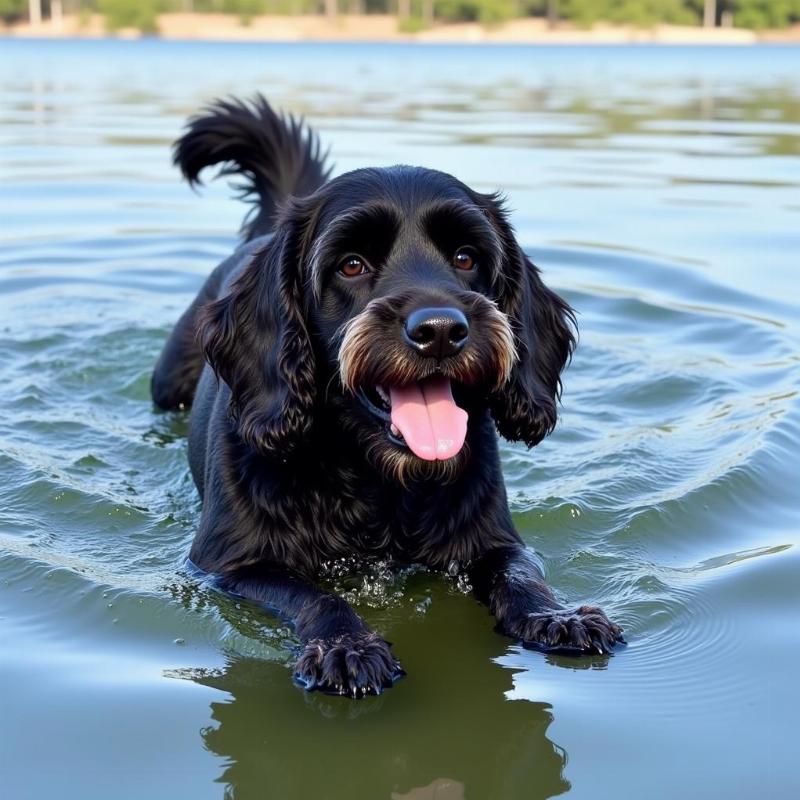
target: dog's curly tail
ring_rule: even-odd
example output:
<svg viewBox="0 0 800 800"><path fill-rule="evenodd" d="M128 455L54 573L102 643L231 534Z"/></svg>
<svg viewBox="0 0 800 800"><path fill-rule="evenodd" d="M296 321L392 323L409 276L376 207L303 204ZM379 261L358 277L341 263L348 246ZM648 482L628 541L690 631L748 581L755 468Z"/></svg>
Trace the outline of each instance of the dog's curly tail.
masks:
<svg viewBox="0 0 800 800"><path fill-rule="evenodd" d="M240 198L255 203L255 208L244 221L242 233L246 241L274 230L278 208L289 196L301 197L312 193L326 182L331 169L326 165L327 153L322 152L318 136L301 119L274 111L265 98L257 93L249 103L233 99L216 101L207 107L203 113L190 119L186 133L175 142L173 160L192 187L201 184L199 176L205 167L219 163L224 164L218 175L242 175L244 179L236 188L240 190Z"/></svg>

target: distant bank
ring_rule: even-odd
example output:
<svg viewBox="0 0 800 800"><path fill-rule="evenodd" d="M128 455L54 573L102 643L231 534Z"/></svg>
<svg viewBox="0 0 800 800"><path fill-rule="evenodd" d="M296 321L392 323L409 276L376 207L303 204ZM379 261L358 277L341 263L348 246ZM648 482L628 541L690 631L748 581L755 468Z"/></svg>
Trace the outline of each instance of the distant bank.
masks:
<svg viewBox="0 0 800 800"><path fill-rule="evenodd" d="M603 44L652 43L660 44L739 45L767 41L800 43L800 24L788 29L756 32L744 29L662 25L647 28L599 23L590 29L580 29L565 23L551 29L543 19L518 19L490 27L475 23L440 24L413 33L399 30L397 17L389 15L340 15L332 19L322 16L257 16L244 24L238 15L190 13L167 13L157 16L157 37L172 40L246 41L282 42L301 41L425 42L430 43ZM0 34L26 38L59 38L74 37L99 38L109 36L136 38L144 34L134 29L122 29L112 34L105 29L101 15L66 15L58 23L47 19L38 25L18 23L0 28Z"/></svg>

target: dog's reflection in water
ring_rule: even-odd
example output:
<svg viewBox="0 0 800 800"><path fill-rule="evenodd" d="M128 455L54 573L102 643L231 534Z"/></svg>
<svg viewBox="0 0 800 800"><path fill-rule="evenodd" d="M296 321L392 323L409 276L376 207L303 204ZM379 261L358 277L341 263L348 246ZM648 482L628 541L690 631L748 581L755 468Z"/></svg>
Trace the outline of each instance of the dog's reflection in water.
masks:
<svg viewBox="0 0 800 800"><path fill-rule="evenodd" d="M507 699L514 673L494 662L503 652L504 642L492 629L491 619L481 607L460 594L443 592L435 596L424 619L409 617L382 624L392 642L407 644L407 662L416 669L393 691L355 703L342 698L303 692L287 682L287 666L254 658L232 659L222 673L182 675L227 693L228 697L212 703L213 724L201 731L205 746L226 764L219 780L229 786L225 797L292 798L405 798L442 800L552 797L568 790L569 784L562 775L567 755L546 736L553 716L547 704ZM538 660L541 669L553 668Z"/></svg>

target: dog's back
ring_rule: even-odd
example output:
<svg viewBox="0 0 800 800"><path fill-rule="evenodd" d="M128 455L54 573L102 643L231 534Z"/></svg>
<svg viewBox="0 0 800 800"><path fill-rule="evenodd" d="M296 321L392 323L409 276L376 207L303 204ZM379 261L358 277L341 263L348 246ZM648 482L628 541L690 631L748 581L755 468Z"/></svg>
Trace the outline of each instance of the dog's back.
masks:
<svg viewBox="0 0 800 800"><path fill-rule="evenodd" d="M263 97L257 95L250 104L235 100L220 101L208 107L206 112L191 119L186 132L174 145L174 162L191 186L201 185L200 174L207 167L217 164L224 165L218 175L241 175L243 180L237 186L241 198L255 205L242 226L243 246L213 271L195 299L177 323L158 360L151 381L153 403L165 410L183 409L191 405L205 361L202 350L196 338L196 323L201 307L221 296L242 265L273 231L280 206L291 197L302 197L314 192L326 182L330 172L317 135L296 117L275 112Z"/></svg>

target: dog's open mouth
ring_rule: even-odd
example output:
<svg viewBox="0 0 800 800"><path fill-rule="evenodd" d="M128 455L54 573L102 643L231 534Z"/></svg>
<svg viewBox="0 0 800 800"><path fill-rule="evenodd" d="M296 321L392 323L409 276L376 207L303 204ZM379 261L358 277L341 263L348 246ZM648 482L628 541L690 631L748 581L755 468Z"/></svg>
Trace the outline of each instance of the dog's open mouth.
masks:
<svg viewBox="0 0 800 800"><path fill-rule="evenodd" d="M359 399L368 410L387 425L389 437L396 444L407 447L419 458L430 461L446 460L455 456L463 447L467 430L467 413L454 402L450 379L440 375L435 375L413 383L402 386L363 388L358 392Z"/></svg>

